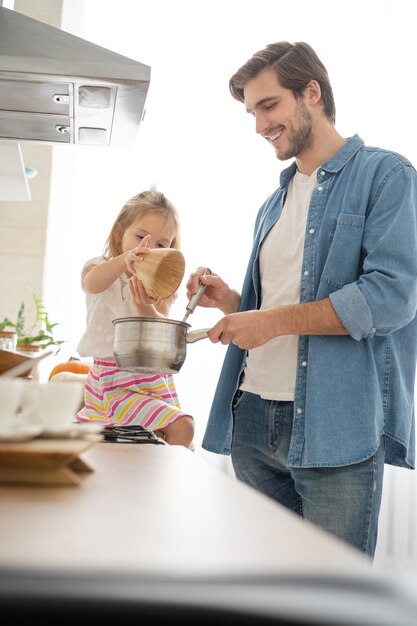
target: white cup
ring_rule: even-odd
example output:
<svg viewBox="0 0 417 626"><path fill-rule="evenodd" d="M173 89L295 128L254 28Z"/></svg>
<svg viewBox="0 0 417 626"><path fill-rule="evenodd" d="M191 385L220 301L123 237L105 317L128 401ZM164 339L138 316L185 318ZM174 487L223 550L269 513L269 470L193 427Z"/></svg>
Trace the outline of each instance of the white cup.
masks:
<svg viewBox="0 0 417 626"><path fill-rule="evenodd" d="M41 424L46 430L53 431L61 431L69 428L74 421L83 399L84 383L80 381L53 382L53 378L49 383L41 383L33 381L29 381L25 387L22 400L23 412L28 420L33 423Z"/></svg>
<svg viewBox="0 0 417 626"><path fill-rule="evenodd" d="M84 385L82 382L72 382L67 381L63 382L54 382L53 380L45 385L44 392L42 398L42 408L45 427L51 430L59 430L71 425L74 421L83 399Z"/></svg>
<svg viewBox="0 0 417 626"><path fill-rule="evenodd" d="M0 376L0 428L15 420L19 408L23 387L23 380L18 378L9 378Z"/></svg>

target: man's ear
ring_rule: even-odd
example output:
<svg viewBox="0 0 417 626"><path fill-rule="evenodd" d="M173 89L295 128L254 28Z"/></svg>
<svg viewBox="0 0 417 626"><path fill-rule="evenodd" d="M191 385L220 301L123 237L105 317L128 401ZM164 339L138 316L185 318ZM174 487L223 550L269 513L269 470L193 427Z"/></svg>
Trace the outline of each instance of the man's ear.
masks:
<svg viewBox="0 0 417 626"><path fill-rule="evenodd" d="M305 88L304 92L307 98L309 104L312 106L316 105L321 99L321 88L319 83L315 80L311 80Z"/></svg>

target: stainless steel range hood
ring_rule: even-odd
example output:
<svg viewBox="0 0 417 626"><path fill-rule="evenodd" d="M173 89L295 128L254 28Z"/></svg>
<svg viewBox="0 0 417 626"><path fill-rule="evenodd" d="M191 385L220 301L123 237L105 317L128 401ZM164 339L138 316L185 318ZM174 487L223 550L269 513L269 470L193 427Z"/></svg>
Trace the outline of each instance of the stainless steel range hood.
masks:
<svg viewBox="0 0 417 626"><path fill-rule="evenodd" d="M146 97L150 81L150 67L9 9L0 6L0 139L54 143L84 144L121 147L132 147L143 115Z"/></svg>

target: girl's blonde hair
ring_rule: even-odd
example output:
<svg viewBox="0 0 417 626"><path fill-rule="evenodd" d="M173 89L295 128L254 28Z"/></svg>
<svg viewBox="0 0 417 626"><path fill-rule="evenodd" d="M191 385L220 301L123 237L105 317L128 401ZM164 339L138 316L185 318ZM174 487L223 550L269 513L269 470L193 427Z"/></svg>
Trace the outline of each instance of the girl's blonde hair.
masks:
<svg viewBox="0 0 417 626"><path fill-rule="evenodd" d="M109 258L113 258L121 254L120 241L121 243L121 237L125 231L137 218L145 215L151 213L166 217L166 220L172 220L176 229L176 234L172 242L170 247L180 249L180 227L178 214L174 205L167 199L163 193L153 190L149 190L140 193L134 196L127 201L121 210L113 225L105 245L104 251L104 255Z"/></svg>

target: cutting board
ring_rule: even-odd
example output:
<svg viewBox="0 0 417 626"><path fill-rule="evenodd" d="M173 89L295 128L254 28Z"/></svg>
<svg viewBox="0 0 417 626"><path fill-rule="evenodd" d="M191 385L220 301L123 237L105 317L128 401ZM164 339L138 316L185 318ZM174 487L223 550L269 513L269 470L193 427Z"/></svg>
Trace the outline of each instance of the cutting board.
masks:
<svg viewBox="0 0 417 626"><path fill-rule="evenodd" d="M78 456L96 442L82 439L44 439L40 438L20 443L0 443L0 483L20 483L24 484L49 485L81 485L85 472L93 472L92 468Z"/></svg>
<svg viewBox="0 0 417 626"><path fill-rule="evenodd" d="M0 375L23 362L27 362L28 366L27 370L20 375L23 377L28 376L32 370L33 364L33 357L22 353L16 352L0 349Z"/></svg>

